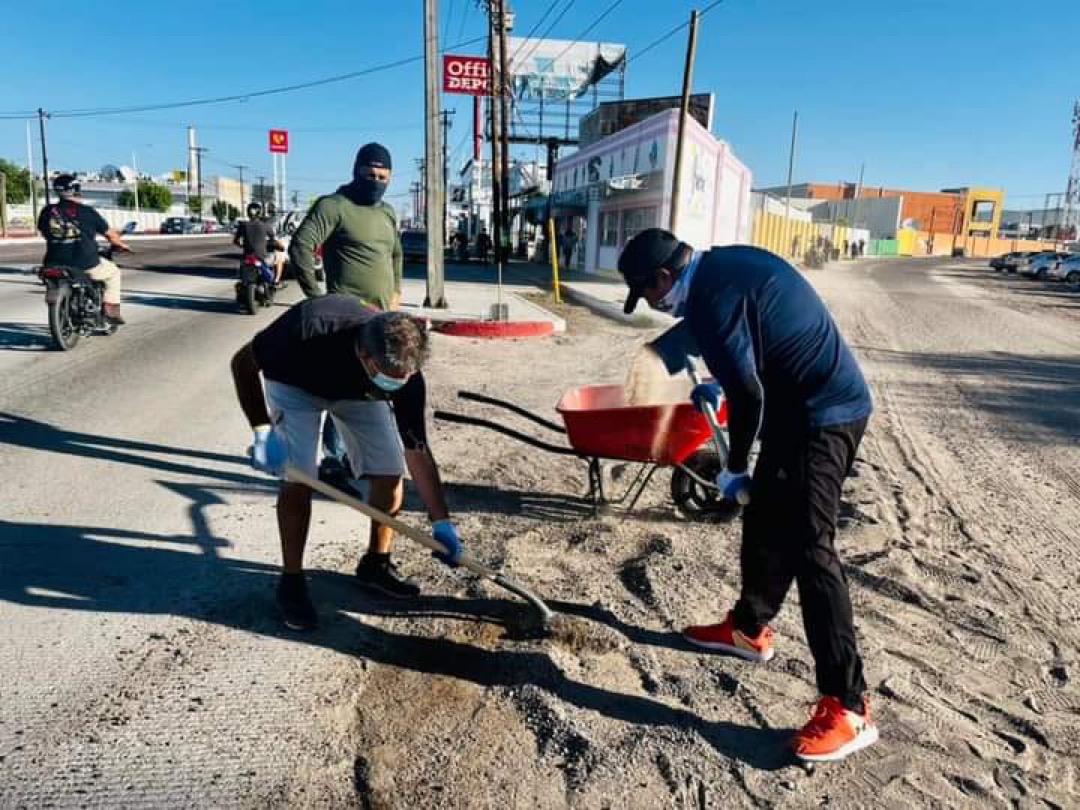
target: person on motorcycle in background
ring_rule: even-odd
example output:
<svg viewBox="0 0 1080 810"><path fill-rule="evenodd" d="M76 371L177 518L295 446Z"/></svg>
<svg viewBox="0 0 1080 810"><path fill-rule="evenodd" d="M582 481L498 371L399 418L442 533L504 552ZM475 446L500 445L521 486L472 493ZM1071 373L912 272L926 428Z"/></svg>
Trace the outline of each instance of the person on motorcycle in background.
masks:
<svg viewBox="0 0 1080 810"><path fill-rule="evenodd" d="M253 256L266 265L274 267L274 286L279 287L284 268L284 246L276 239L272 225L263 218L263 206L257 202L250 202L247 207L248 220L239 223L234 238L234 245L242 245L244 257Z"/></svg>
<svg viewBox="0 0 1080 810"><path fill-rule="evenodd" d="M47 244L43 265L54 267L67 267L82 271L93 280L104 283L103 312L106 320L115 325L125 324L120 314L121 288L121 271L113 262L98 253L96 238L100 234L115 248L124 251L131 250L119 235L95 209L78 201L80 186L73 174L60 174L53 179L52 185L59 198L57 202L46 206L39 215L37 227Z"/></svg>

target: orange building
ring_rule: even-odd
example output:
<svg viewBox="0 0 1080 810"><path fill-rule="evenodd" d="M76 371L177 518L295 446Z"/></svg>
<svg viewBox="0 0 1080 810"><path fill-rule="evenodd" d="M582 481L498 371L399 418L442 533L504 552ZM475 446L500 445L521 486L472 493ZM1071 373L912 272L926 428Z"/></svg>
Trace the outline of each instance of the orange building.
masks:
<svg viewBox="0 0 1080 810"><path fill-rule="evenodd" d="M968 188L946 189L939 192L925 192L864 186L857 197L864 199L901 197L900 227L919 231L996 238L1004 202L1004 192L985 188ZM793 198L832 200L856 199L858 184L842 182L834 184L809 183L792 186L791 194ZM788 188L782 186L762 190L773 195L785 196Z"/></svg>

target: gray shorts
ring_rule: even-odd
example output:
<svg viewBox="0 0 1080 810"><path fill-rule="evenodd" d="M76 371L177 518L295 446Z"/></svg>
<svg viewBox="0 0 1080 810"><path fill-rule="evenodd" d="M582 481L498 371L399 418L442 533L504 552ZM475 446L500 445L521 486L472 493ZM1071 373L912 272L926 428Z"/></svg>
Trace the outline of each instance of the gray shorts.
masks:
<svg viewBox="0 0 1080 810"><path fill-rule="evenodd" d="M265 380L265 391L273 426L286 443L289 463L312 477L317 476L321 432L324 415L332 419L344 443L355 477L374 476L402 477L405 471L403 447L392 410L387 402L360 400L329 400L314 396L299 388L271 380Z"/></svg>

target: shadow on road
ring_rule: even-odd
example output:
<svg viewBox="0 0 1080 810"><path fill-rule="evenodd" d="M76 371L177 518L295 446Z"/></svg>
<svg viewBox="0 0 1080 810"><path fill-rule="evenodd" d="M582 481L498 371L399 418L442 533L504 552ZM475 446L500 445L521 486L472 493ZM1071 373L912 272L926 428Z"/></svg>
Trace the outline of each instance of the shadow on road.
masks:
<svg viewBox="0 0 1080 810"><path fill-rule="evenodd" d="M240 310L234 298L189 295L169 293L163 294L135 291L124 291L123 296L124 303L167 309L224 314L238 314ZM227 292L232 293L231 286Z"/></svg>
<svg viewBox="0 0 1080 810"><path fill-rule="evenodd" d="M1045 444L1048 437L1055 441L1079 442L1080 435L1080 356L1023 355L998 352L958 354L911 353L871 348L860 349L886 361L938 372L957 384L968 397L972 407L995 416L1003 431L1011 433L1020 441ZM947 412L948 405L935 384L927 383L917 397L928 412Z"/></svg>
<svg viewBox="0 0 1080 810"><path fill-rule="evenodd" d="M47 326L40 324L36 324L13 322L0 322L0 350L9 351L39 351L46 350L52 347L52 338Z"/></svg>
<svg viewBox="0 0 1080 810"><path fill-rule="evenodd" d="M235 267L215 266L208 266L204 264L146 264L144 265L130 265L131 269L144 271L165 273L175 275L183 275L210 278L231 279L235 278L237 272Z"/></svg>
<svg viewBox="0 0 1080 810"><path fill-rule="evenodd" d="M204 512L208 506L227 504L223 495L271 489L273 482L242 471L208 470L198 461L244 463L237 457L64 430L11 414L0 414L0 442L44 451L143 466L153 470L204 476L200 483L156 482L190 501L191 534L157 535L134 527L59 525L0 519L0 601L39 608L98 612L176 615L271 637L286 636L275 616L272 597L278 566L222 557L219 551L232 543L212 530ZM479 622L499 622L523 606L511 600L428 598L389 606L359 594L352 575L322 570L311 574L312 590L324 619L319 631L287 638L400 669L462 680L486 688L503 688L513 695L528 687L546 692L555 699L636 726L692 729L723 755L763 770L779 769L790 762L782 744L791 731L749 727L727 722L709 722L692 712L646 696L617 692L572 679L553 661L544 642L529 642L490 649L461 639ZM562 602L551 605L560 612L609 627L635 643L682 648L674 634L637 628L598 607ZM406 635L356 619L356 615L459 619L463 624L447 633L444 625L430 630L438 636Z"/></svg>

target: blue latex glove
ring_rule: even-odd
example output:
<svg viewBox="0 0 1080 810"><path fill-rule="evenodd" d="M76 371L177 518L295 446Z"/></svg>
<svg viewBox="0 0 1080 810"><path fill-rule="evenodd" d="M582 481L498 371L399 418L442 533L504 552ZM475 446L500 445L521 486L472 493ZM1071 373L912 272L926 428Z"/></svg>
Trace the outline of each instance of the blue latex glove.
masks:
<svg viewBox="0 0 1080 810"><path fill-rule="evenodd" d="M725 468L717 475L716 484L725 499L745 505L749 502L751 478L746 472L740 473L734 473Z"/></svg>
<svg viewBox="0 0 1080 810"><path fill-rule="evenodd" d="M699 413L705 414L705 407L706 403L710 404L714 413L719 412L720 402L720 395L721 389L717 383L714 382L710 383L701 383L695 386L691 391L690 398Z"/></svg>
<svg viewBox="0 0 1080 810"><path fill-rule="evenodd" d="M432 529L432 535L434 540L439 543L446 549L446 553L433 552L432 556L436 559L453 568L457 566L463 550L456 526L448 518L434 523Z"/></svg>
<svg viewBox="0 0 1080 810"><path fill-rule="evenodd" d="M281 436L267 424L255 428L253 432L253 442L250 453L252 467L259 471L279 476L287 460L287 447Z"/></svg>

